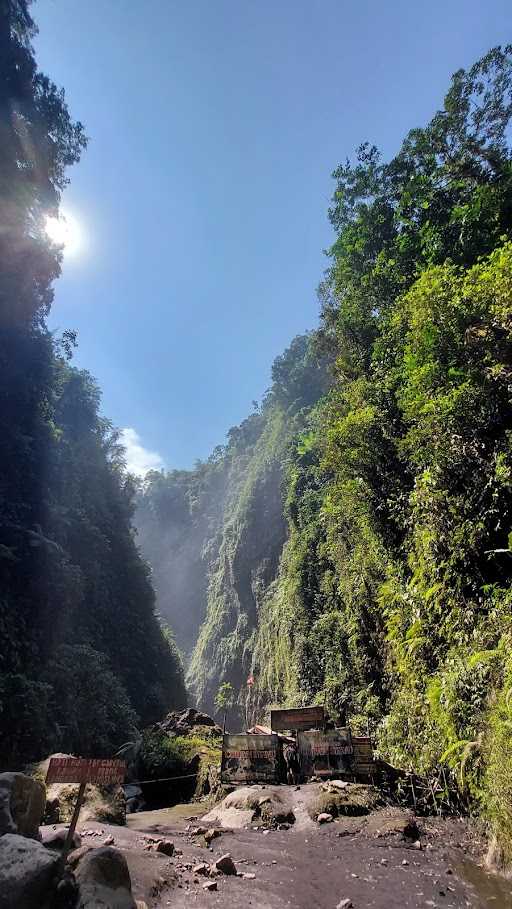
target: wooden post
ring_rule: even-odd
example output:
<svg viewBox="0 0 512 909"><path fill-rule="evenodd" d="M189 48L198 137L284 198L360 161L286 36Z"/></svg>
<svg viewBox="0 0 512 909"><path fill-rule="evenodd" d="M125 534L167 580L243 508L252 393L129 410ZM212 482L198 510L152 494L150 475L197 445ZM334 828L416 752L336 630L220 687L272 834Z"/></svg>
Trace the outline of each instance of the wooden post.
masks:
<svg viewBox="0 0 512 909"><path fill-rule="evenodd" d="M63 849L62 856L63 863L64 863L68 854L72 847L73 842L73 838L77 824L80 811L82 805L86 787L86 783L81 783L79 787L77 799L69 828L67 834Z"/></svg>

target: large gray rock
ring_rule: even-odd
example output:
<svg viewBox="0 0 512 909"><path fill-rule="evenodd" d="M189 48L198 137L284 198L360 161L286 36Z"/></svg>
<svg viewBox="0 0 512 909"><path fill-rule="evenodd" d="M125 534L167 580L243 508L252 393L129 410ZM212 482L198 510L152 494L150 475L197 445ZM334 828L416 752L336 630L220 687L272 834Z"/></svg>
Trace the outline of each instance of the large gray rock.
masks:
<svg viewBox="0 0 512 909"><path fill-rule="evenodd" d="M13 834L6 834L0 838L0 909L42 909L46 904L56 876L59 858L57 854L48 850L37 841Z"/></svg>
<svg viewBox="0 0 512 909"><path fill-rule="evenodd" d="M90 851L82 857L75 872L75 876L79 890L77 909L136 909L136 905L131 892L131 881L127 863L125 857L116 849L112 847L104 847Z"/></svg>
<svg viewBox="0 0 512 909"><path fill-rule="evenodd" d="M22 836L37 838L39 834L39 826L44 815L46 800L45 786L37 780L22 773L14 772L0 773L0 836L7 833L18 834Z"/></svg>

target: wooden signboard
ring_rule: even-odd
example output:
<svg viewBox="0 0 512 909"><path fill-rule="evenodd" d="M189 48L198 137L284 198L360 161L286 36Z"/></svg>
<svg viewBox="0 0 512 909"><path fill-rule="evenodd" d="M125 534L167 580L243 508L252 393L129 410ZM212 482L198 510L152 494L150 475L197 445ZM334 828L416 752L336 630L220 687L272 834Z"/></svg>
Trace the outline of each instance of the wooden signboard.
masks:
<svg viewBox="0 0 512 909"><path fill-rule="evenodd" d="M83 784L92 783L98 785L119 785L124 781L126 770L126 763L122 760L70 758L51 758L46 778L46 784L59 783L78 783Z"/></svg>
<svg viewBox="0 0 512 909"><path fill-rule="evenodd" d="M295 731L313 729L322 729L325 723L325 715L323 706L312 706L303 708L295 708L271 711L271 727L274 732L283 731Z"/></svg>
<svg viewBox="0 0 512 909"><path fill-rule="evenodd" d="M347 774L351 774L353 770L354 750L351 734L349 728L339 728L332 730L320 731L312 730L299 732L297 739L301 772L305 778L315 775L322 777Z"/></svg>
<svg viewBox="0 0 512 909"><path fill-rule="evenodd" d="M51 758L46 777L46 784L59 783L80 783L77 798L73 814L61 855L60 860L63 869L71 846L87 784L92 783L99 785L119 785L124 781L126 770L126 762L115 759L85 759L71 757L67 758Z"/></svg>
<svg viewBox="0 0 512 909"><path fill-rule="evenodd" d="M221 781L225 783L256 782L274 783L279 781L279 744L277 735L225 734L223 740L221 771Z"/></svg>

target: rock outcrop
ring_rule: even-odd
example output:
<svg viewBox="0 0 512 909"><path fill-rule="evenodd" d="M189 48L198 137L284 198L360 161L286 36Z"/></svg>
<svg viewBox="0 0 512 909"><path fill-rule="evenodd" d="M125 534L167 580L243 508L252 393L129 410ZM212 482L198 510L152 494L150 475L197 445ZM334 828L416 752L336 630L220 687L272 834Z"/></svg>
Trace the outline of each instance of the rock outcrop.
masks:
<svg viewBox="0 0 512 909"><path fill-rule="evenodd" d="M217 824L222 827L239 829L255 822L266 827L276 827L284 823L293 824L295 820L293 809L293 795L288 788L283 787L254 785L241 787L228 794L223 800L218 803L202 818L207 824Z"/></svg>
<svg viewBox="0 0 512 909"><path fill-rule="evenodd" d="M0 773L0 836L8 833L37 839L39 835L39 827L44 814L46 799L45 788L42 783L22 773L14 772Z"/></svg>
<svg viewBox="0 0 512 909"><path fill-rule="evenodd" d="M184 736L206 732L204 727L208 727L207 732L210 734L222 735L222 730L211 716L194 708L189 707L181 711L176 711L170 712L162 722L158 724L158 727L167 734Z"/></svg>

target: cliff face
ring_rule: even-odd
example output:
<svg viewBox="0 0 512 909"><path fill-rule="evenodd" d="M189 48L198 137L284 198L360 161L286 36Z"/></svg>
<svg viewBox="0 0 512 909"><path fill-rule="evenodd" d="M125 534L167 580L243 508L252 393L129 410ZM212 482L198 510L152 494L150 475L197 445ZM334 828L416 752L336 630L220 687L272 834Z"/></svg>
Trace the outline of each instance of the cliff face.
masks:
<svg viewBox="0 0 512 909"><path fill-rule="evenodd" d="M217 449L208 461L191 471L150 474L139 497L136 519L142 551L152 566L159 612L170 622L186 661L188 686L194 699L203 708L212 712L216 692L222 682L230 682L238 694L232 720L239 723L254 706L246 703L246 679L253 667L255 651L258 647L260 620L279 571L280 562L288 533L285 506L289 457L307 423L309 411L326 386L326 365L313 354L314 336L298 337L273 366L273 384L260 409L229 432L227 446Z"/></svg>

